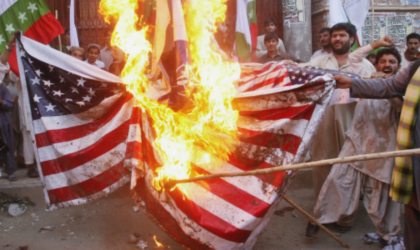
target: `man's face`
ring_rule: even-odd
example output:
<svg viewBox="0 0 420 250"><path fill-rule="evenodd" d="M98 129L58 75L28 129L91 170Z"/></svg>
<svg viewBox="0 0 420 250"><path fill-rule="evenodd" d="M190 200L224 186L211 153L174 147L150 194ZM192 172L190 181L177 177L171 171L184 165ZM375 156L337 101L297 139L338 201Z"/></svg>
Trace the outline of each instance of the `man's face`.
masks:
<svg viewBox="0 0 420 250"><path fill-rule="evenodd" d="M337 30L332 32L331 43L334 54L342 55L349 52L351 47L351 45L354 40L354 38L350 38L349 34L344 30Z"/></svg>
<svg viewBox="0 0 420 250"><path fill-rule="evenodd" d="M75 58L81 60L83 60L83 55L81 51L77 50L73 50L70 55Z"/></svg>
<svg viewBox="0 0 420 250"><path fill-rule="evenodd" d="M279 39L271 39L265 42L265 46L267 47L267 51L270 52L276 51L277 50L278 40Z"/></svg>
<svg viewBox="0 0 420 250"><path fill-rule="evenodd" d="M400 68L400 65L398 65L398 61L396 57L394 55L390 54L385 54L379 59L376 66L376 70L379 72L382 72L386 74L386 77L391 77L391 76L396 74Z"/></svg>
<svg viewBox="0 0 420 250"><path fill-rule="evenodd" d="M418 51L420 46L420 42L419 39L415 38L411 38L411 40L410 38L406 44L407 46L407 50L412 54L416 54L420 51Z"/></svg>
<svg viewBox="0 0 420 250"><path fill-rule="evenodd" d="M88 52L88 60L90 63L94 63L97 59L99 55L99 49L95 48L91 48Z"/></svg>
<svg viewBox="0 0 420 250"><path fill-rule="evenodd" d="M65 43L66 45L70 45L71 43L70 36L70 32L66 32L68 33L65 33Z"/></svg>
<svg viewBox="0 0 420 250"><path fill-rule="evenodd" d="M274 23L270 23L265 27L267 32L267 33L274 32L275 32L276 28L276 25Z"/></svg>
<svg viewBox="0 0 420 250"><path fill-rule="evenodd" d="M322 46L323 47L327 47L331 45L330 33L327 31L326 31L320 34L320 42Z"/></svg>
<svg viewBox="0 0 420 250"><path fill-rule="evenodd" d="M370 61L374 66L376 63L376 54L372 54L367 56L367 60Z"/></svg>

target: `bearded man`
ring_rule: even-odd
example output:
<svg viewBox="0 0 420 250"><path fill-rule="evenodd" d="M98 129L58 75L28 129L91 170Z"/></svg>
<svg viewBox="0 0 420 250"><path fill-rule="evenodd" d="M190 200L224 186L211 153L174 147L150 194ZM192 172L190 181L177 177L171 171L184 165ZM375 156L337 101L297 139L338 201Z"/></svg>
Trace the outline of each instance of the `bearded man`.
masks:
<svg viewBox="0 0 420 250"><path fill-rule="evenodd" d="M363 202L368 214L376 228L376 233L368 233L362 238L367 243L379 242L391 249L402 249L403 245L402 239L398 235L401 229L400 222L402 205L394 201L388 196L394 164L394 159L379 159L381 160L364 161L349 163L335 164L323 185L314 208L314 217L322 224L337 223L342 233L350 229L354 223L361 193L364 197ZM354 118L351 126L346 133L346 140L340 153L339 157L347 157L356 155L377 153L394 150L396 146L396 137L399 118L403 102L401 97L379 100L363 99L357 103ZM388 78L396 74L400 67L401 57L395 48L388 48L377 51L376 68L378 72L374 73L372 77ZM391 46L395 43L389 35L375 42L353 52L361 62L370 51L383 46ZM316 226L308 224L308 229L315 228L315 230L308 230L312 237L317 231Z"/></svg>
<svg viewBox="0 0 420 250"><path fill-rule="evenodd" d="M402 69L407 68L410 63L416 61L414 60L420 59L420 54L419 50L420 46L420 34L414 33L412 33L407 36L406 41L406 46L407 48L403 55L402 59L401 68Z"/></svg>
<svg viewBox="0 0 420 250"><path fill-rule="evenodd" d="M356 28L354 25L347 23L339 23L330 28L331 37L332 53L318 57L301 66L310 66L334 70L366 76L370 76L375 70L374 66L366 59L362 59L361 63L352 56L350 49L355 40ZM314 139L311 150L312 152L312 160L315 161L335 158L339 155L345 140L345 133L350 126L352 121L356 102L351 103L330 105L326 110L324 118L319 127ZM313 173L314 189L316 197L318 197L320 190L332 167L332 165L320 168L314 168ZM334 95L342 94L348 97L349 95L348 91L340 93L343 90L334 90Z"/></svg>

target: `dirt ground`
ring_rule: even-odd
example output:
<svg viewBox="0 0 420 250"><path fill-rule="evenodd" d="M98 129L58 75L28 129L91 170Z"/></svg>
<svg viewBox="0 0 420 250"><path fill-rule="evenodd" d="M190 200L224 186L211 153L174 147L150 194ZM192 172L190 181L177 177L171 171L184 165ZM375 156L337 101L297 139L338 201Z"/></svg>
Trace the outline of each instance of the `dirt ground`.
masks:
<svg viewBox="0 0 420 250"><path fill-rule="evenodd" d="M20 196L26 195L37 204L30 208L22 215L18 217L12 217L5 211L0 211L0 249L9 250L19 249L19 246L27 246L31 250L84 249L94 250L111 249L132 250L141 248L129 243L129 236L134 233L140 235L139 239L144 240L148 245L148 249L157 249L153 239L154 234L167 249L183 249L157 226L141 211L135 212L133 208L136 204L131 200L128 184L121 189L110 195L82 206L60 209L50 212L45 211L45 204L41 187L11 188L1 188L0 192L3 192ZM344 249L324 232L320 231L316 239L309 239L305 237L304 232L307 220L304 216L297 211L290 208L288 203L282 201L279 206L278 211L272 218L265 230L260 236L254 248L255 250L264 249ZM339 237L349 244L351 249L380 249L379 245L365 245L360 238L364 233L374 232L374 228L364 209L361 205L356 223L351 231ZM307 211L311 211L315 201L312 189L290 189L287 193L288 197ZM55 229L51 231L40 229L48 226ZM329 228L334 229L333 224Z"/></svg>

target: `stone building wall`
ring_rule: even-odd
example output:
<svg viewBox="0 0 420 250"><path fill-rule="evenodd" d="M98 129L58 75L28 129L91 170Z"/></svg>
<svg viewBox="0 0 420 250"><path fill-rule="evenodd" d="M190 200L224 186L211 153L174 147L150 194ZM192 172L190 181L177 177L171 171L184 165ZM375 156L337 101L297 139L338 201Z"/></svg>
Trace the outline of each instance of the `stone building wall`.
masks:
<svg viewBox="0 0 420 250"><path fill-rule="evenodd" d="M376 40L386 34L393 36L397 41L397 48L401 51L405 51L405 43L404 39L407 33L414 32L420 33L420 0L374 0L375 27L376 33L375 31L374 39ZM312 27L313 51L320 49L319 38L318 32L324 27L328 27L329 17L329 0L312 0ZM371 7L365 24L362 40L366 42L372 42L372 29L371 22L372 18L369 15L371 15L372 8Z"/></svg>

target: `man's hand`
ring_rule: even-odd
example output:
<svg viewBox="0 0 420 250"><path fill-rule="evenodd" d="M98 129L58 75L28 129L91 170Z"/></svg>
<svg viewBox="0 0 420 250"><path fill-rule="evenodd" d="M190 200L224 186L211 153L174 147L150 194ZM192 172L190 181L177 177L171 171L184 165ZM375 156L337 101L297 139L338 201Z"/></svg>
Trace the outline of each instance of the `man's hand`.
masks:
<svg viewBox="0 0 420 250"><path fill-rule="evenodd" d="M387 75L385 73L381 72L374 72L371 76L371 78L387 78Z"/></svg>
<svg viewBox="0 0 420 250"><path fill-rule="evenodd" d="M395 41L391 36L387 35L372 43L371 46L374 48L372 49L376 49L380 47L389 47L394 45L395 43Z"/></svg>
<svg viewBox="0 0 420 250"><path fill-rule="evenodd" d="M343 75L337 75L333 76L333 78L336 82L336 88L347 89L352 87L352 83L351 78Z"/></svg>
<svg viewBox="0 0 420 250"><path fill-rule="evenodd" d="M18 30L16 31L15 31L13 35L11 37L7 45L8 45L8 46L11 50L16 44L16 38L18 35L20 31Z"/></svg>
<svg viewBox="0 0 420 250"><path fill-rule="evenodd" d="M15 104L18 100L18 96L15 96L12 101L12 103L14 103Z"/></svg>

